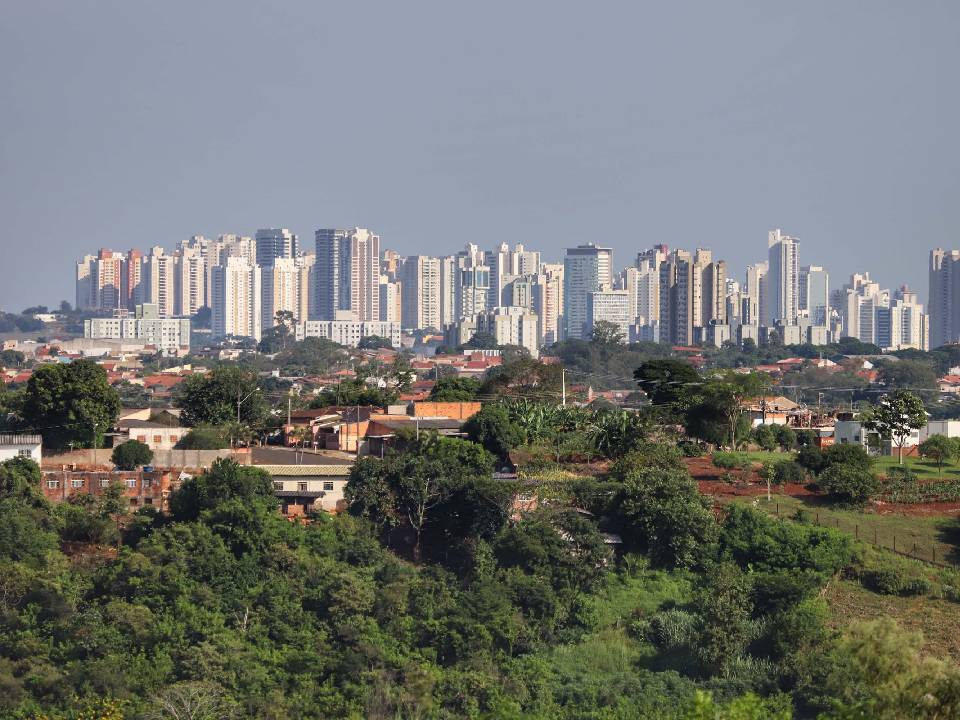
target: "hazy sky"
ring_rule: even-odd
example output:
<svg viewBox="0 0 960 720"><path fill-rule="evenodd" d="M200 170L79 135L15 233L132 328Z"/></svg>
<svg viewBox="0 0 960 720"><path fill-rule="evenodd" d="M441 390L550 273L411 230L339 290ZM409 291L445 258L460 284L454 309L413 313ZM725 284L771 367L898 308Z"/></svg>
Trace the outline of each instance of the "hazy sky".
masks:
<svg viewBox="0 0 960 720"><path fill-rule="evenodd" d="M746 263L765 257L767 229L778 226L801 239L801 263L827 264L834 286L852 271L868 270L886 286L906 282L925 291L928 248L959 246L960 3L953 1L561 3L557 2L193 2L5 0L0 7L0 195L4 260L0 265L0 307L10 309L74 298L73 263L85 251L171 246L192 234L253 233L258 227L289 226L311 247L315 227L364 225L381 233L382 245L407 253L450 253L467 243L523 242L559 260L565 247L587 241L610 244L621 267L649 244L712 248L740 279Z"/></svg>

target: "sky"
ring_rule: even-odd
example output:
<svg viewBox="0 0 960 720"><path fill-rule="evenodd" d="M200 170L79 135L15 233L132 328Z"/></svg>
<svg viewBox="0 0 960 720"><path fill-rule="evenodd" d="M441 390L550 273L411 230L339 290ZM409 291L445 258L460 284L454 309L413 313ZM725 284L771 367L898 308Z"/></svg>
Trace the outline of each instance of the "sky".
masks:
<svg viewBox="0 0 960 720"><path fill-rule="evenodd" d="M767 231L777 226L800 239L800 263L827 265L833 287L864 269L887 287L906 283L926 294L928 249L960 246L960 95L958 89L960 3L949 1L665 2L304 2L93 0L8 2L0 10L0 305L10 311L74 298L74 262L87 251L171 246L193 234L254 233L258 227L290 227L311 248L316 227L363 226L381 234L381 246L409 254L451 254L471 241L484 247L519 242L559 261L565 248L589 241L613 247L617 267L631 265L638 250L660 243L683 248L709 247L741 280L745 264L766 258Z"/></svg>

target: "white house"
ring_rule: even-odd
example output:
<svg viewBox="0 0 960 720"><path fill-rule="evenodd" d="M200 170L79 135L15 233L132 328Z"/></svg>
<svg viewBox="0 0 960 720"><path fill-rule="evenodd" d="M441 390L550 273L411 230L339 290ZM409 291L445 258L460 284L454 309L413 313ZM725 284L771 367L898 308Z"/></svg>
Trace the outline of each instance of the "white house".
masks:
<svg viewBox="0 0 960 720"><path fill-rule="evenodd" d="M31 458L39 465L42 460L42 439L41 435L25 434L0 434L0 462L17 457L24 457Z"/></svg>
<svg viewBox="0 0 960 720"><path fill-rule="evenodd" d="M115 442L117 444L131 440L136 440L145 444L153 451L174 449L180 441L191 429L184 427L170 426L145 420L133 419L121 419L118 424L120 432Z"/></svg>
<svg viewBox="0 0 960 720"><path fill-rule="evenodd" d="M351 465L305 465L257 465L272 476L275 495L281 503L283 514L298 515L316 509L332 512L338 512L345 509L344 491L350 474Z"/></svg>

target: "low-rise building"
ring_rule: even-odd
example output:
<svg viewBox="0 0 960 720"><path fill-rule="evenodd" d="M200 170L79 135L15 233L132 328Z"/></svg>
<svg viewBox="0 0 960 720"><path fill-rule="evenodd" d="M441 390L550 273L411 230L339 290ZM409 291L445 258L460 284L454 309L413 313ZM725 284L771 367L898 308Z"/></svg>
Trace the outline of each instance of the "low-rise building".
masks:
<svg viewBox="0 0 960 720"><path fill-rule="evenodd" d="M119 311L115 317L107 318L92 318L84 321L84 337L90 339L124 340L137 341L150 345L167 354L184 354L190 350L190 320L185 318L166 318L160 317L156 304L137 305L134 315L130 317L125 311Z"/></svg>
<svg viewBox="0 0 960 720"><path fill-rule="evenodd" d="M397 322L374 321L338 320L309 320L296 325L296 337L298 341L308 337L317 337L324 338L341 345L349 347L357 347L362 338L373 336L382 337L388 340L394 348L399 348L401 343L401 324Z"/></svg>
<svg viewBox="0 0 960 720"><path fill-rule="evenodd" d="M19 457L30 458L40 465L42 461L42 437L37 434L0 434L0 462Z"/></svg>
<svg viewBox="0 0 960 720"><path fill-rule="evenodd" d="M164 425L160 423L136 419L119 420L119 432L115 440L115 445L131 440L135 440L145 444L153 451L162 450L170 450L176 448L184 436L189 433L190 428Z"/></svg>
<svg viewBox="0 0 960 720"><path fill-rule="evenodd" d="M297 516L318 510L329 512L339 512L346 509L344 491L349 477L351 466L347 464L341 465L260 465L256 467L269 473L273 482L274 494L278 499L282 512L286 515Z"/></svg>
<svg viewBox="0 0 960 720"><path fill-rule="evenodd" d="M166 511L169 496L179 483L180 477L170 470L108 471L85 471L62 470L42 472L41 491L50 502L62 502L83 494L101 495L113 485L120 484L131 508L150 506Z"/></svg>

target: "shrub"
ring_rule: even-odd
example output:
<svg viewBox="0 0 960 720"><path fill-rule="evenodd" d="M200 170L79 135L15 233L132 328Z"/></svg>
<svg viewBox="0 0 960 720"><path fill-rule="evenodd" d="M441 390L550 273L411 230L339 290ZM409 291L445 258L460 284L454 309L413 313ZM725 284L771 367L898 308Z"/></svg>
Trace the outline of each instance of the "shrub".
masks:
<svg viewBox="0 0 960 720"><path fill-rule="evenodd" d="M804 468L795 461L787 460L778 461L774 466L774 482L779 485L790 483L800 484L806 481L807 477Z"/></svg>
<svg viewBox="0 0 960 720"><path fill-rule="evenodd" d="M923 595L929 593L932 587L930 582L927 578L920 576L909 577L903 569L891 566L886 566L869 571L864 574L864 584L877 593L887 595L910 596Z"/></svg>
<svg viewBox="0 0 960 720"><path fill-rule="evenodd" d="M643 635L646 640L662 651L673 651L688 647L695 642L698 632L699 616L680 609L668 609L655 614L647 621Z"/></svg>
<svg viewBox="0 0 960 720"><path fill-rule="evenodd" d="M813 445L806 445L801 447L796 459L796 462L814 474L818 474L827 467L827 461L824 453L817 447Z"/></svg>
<svg viewBox="0 0 960 720"><path fill-rule="evenodd" d="M679 450L683 457L700 457L703 453L703 447L698 443L693 441L685 440L677 443L677 449Z"/></svg>
<svg viewBox="0 0 960 720"><path fill-rule="evenodd" d="M868 469L872 467L873 461L864 447L860 445L849 444L831 445L823 451L824 458L827 466L842 464Z"/></svg>
<svg viewBox="0 0 960 720"><path fill-rule="evenodd" d="M780 448L786 451L792 450L797 444L797 435L791 428L786 425L772 425L773 431L776 441Z"/></svg>
<svg viewBox="0 0 960 720"><path fill-rule="evenodd" d="M863 505L880 491L880 484L875 475L867 468L849 464L834 464L829 466L821 474L818 480L820 487L841 503L849 505Z"/></svg>
<svg viewBox="0 0 960 720"><path fill-rule="evenodd" d="M712 454L712 462L714 466L720 469L730 470L744 467L748 462L745 456L739 453L731 452L717 451Z"/></svg>
<svg viewBox="0 0 960 720"><path fill-rule="evenodd" d="M756 572L767 572L812 570L820 573L833 574L847 565L852 555L852 545L850 537L835 530L813 526L777 521L760 511L737 504L730 504L720 533L720 545L722 551L730 554L737 563L743 567L751 566Z"/></svg>
<svg viewBox="0 0 960 720"><path fill-rule="evenodd" d="M115 447L111 455L111 459L115 466L121 470L133 470L140 466L149 465L153 459L153 452L146 444L136 440L130 440Z"/></svg>
<svg viewBox="0 0 960 720"><path fill-rule="evenodd" d="M767 451L772 451L778 446L777 436L774 430L769 425L761 424L752 432L753 439L760 448Z"/></svg>

